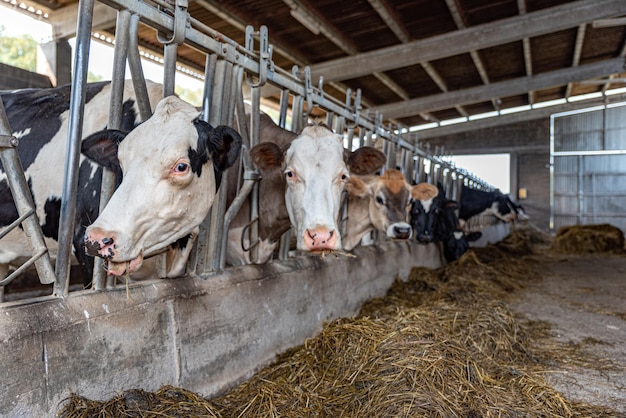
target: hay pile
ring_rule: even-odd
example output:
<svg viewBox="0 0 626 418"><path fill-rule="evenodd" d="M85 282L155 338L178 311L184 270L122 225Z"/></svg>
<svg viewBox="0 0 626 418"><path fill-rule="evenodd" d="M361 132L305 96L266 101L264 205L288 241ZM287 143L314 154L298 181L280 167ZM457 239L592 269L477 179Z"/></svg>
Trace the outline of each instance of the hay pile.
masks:
<svg viewBox="0 0 626 418"><path fill-rule="evenodd" d="M457 262L438 270L415 268L406 282L396 281L386 297L368 301L356 319L339 319L326 324L319 335L280 356L274 364L263 369L250 379L222 396L208 400L179 388L164 387L157 392L128 391L109 401L94 402L73 394L66 400L58 415L65 418L86 417L324 417L540 417L615 417L608 409L568 401L547 385L543 377L558 361L569 360L575 353L563 346L533 346L533 340L545 337L549 331L543 324L520 324L502 301L511 292L537 277L533 266L540 267L531 247L519 244L520 239L532 239L547 245L543 238L526 229L513 232L505 244L468 252Z"/></svg>
<svg viewBox="0 0 626 418"><path fill-rule="evenodd" d="M625 249L625 242L624 235L620 229L608 224L600 224L596 225L578 225L563 227L558 230L551 247L552 251L562 254L579 254L603 252L616 253L623 253Z"/></svg>

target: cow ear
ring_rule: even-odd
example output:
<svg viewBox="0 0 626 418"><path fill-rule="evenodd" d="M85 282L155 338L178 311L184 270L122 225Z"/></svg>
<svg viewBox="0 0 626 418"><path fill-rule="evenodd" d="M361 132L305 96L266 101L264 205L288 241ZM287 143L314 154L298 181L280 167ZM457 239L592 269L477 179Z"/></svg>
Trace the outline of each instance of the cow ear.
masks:
<svg viewBox="0 0 626 418"><path fill-rule="evenodd" d="M127 133L117 130L103 130L90 135L82 141L81 148L81 152L87 157L93 161L103 166L113 170L119 169L119 162L117 154L119 143L126 137Z"/></svg>
<svg viewBox="0 0 626 418"><path fill-rule="evenodd" d="M425 182L421 182L423 183L419 183L411 188L411 196L416 200L427 200L435 198L439 193L438 189L434 186Z"/></svg>
<svg viewBox="0 0 626 418"><path fill-rule="evenodd" d="M249 152L251 160L263 173L277 168L282 168L284 157L284 151L276 144L269 142L264 142L253 147Z"/></svg>
<svg viewBox="0 0 626 418"><path fill-rule="evenodd" d="M361 179L356 176L350 176L348 180L345 184L346 191L351 195L361 198L363 198L369 195L369 188L367 184Z"/></svg>
<svg viewBox="0 0 626 418"><path fill-rule="evenodd" d="M373 147L366 146L358 149L352 152L344 148L344 161L352 174L362 175L373 174L382 169L386 163L386 158L385 154Z"/></svg>
<svg viewBox="0 0 626 418"><path fill-rule="evenodd" d="M214 168L220 171L224 171L235 163L239 156L242 145L242 139L238 132L228 126L220 125L211 131L209 138L209 149Z"/></svg>

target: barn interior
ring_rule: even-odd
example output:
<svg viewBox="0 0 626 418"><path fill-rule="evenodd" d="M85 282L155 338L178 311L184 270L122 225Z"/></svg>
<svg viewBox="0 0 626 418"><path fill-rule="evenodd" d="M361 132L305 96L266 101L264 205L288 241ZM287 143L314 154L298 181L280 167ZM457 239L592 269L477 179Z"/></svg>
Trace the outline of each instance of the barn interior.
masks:
<svg viewBox="0 0 626 418"><path fill-rule="evenodd" d="M225 45L244 45L253 38L252 52L269 59L269 78L280 71L289 73L338 102L357 107L362 117L399 135L431 156L450 161L454 156L508 154L509 196L524 207L534 228L553 237L560 228L578 224L610 224L626 232L626 96L626 3L622 0L459 0L415 1L360 0L344 2L298 0L224 1L208 0L139 2L170 18L183 8L189 15L186 25ZM625 326L623 304L613 297L623 292L624 255L611 250L607 256L549 255L551 275L527 285L513 306L529 318L554 324L561 342L582 345L611 361L614 369L569 371L569 378L551 380L567 397L612 408L605 416L625 414L622 392L624 363ZM0 88L49 87L70 82L73 53L67 41L75 36L81 8L77 0L28 0L21 2L3 0L2 5L51 24L54 39L41 46L48 70L44 77L0 63ZM216 292L235 305L249 299L225 294L219 284L211 284L209 289L169 283L155 291L137 289L139 302L132 304L121 289L113 296L118 316L129 314L119 307L130 302L132 314L146 313L140 301L164 302L166 320L151 312L153 321L177 322L173 312L180 308L180 288L186 298L201 292ZM95 2L91 42L114 43L118 8L137 10L137 2ZM324 309L323 318L355 315L364 301L387 290L397 272L377 265L386 258L371 248L361 254L372 257L370 269L386 277L383 284L350 300L345 309ZM162 62L166 52L163 40L172 37L168 28L155 29L155 17L142 15L137 38L143 57ZM176 51L177 70L202 80L207 62L206 54L193 42L180 44ZM137 373L148 373L158 381L182 382L208 395L222 392L227 384L199 382L202 378L178 369L173 379L168 373L146 372L146 366ZM60 315L69 323L90 322L76 314L83 304L94 304L83 296L70 302L72 313L63 315L61 306L49 307L45 315L28 306L30 316ZM247 369L238 373L221 369L216 373L225 381L231 373L237 383L274 358L272 354L254 352ZM260 89L264 108L278 110L281 104L281 93L270 81ZM266 338L286 338L270 348L278 353L309 338L304 331L287 339L282 332ZM104 341L106 326L133 327L127 320L116 322L103 316L91 322ZM217 342L223 347L250 336L240 323L235 336L227 335ZM328 260L304 261L304 268L333 270ZM329 111L314 105L308 111L312 118L325 119ZM111 381L125 389L138 380L117 377ZM253 277L252 268L231 272L228 277ZM356 268L357 262L341 259L341 272ZM224 350L240 362L249 353ZM6 327L6 336L25 322L21 320ZM280 267L261 269L261 273L280 275ZM211 326L202 322L198 335L210 333ZM192 364L189 368L214 376L201 365ZM97 397L77 384L72 391ZM322 290L315 288L316 303L323 304ZM100 293L96 304L104 305L112 302ZM164 351L181 350L180 339ZM104 343L93 350L100 354L107 353ZM246 281L246 292L253 295L255 287ZM412 251L402 248L398 254L409 257ZM194 300L194 309L210 302ZM357 286L362 282L350 276L350 284ZM171 343L169 335L163 335L164 345ZM261 326L270 327L272 320L263 320ZM227 325L237 327L237 319L231 319ZM399 268L408 276L408 264ZM262 44L265 29L269 44ZM239 320L248 313L239 311ZM301 266L290 266L296 273Z"/></svg>

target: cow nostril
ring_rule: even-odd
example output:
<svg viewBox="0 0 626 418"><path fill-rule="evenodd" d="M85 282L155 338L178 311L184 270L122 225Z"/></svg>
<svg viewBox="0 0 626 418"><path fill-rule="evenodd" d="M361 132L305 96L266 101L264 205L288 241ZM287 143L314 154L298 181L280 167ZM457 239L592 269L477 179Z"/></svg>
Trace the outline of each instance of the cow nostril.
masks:
<svg viewBox="0 0 626 418"><path fill-rule="evenodd" d="M113 242L113 239L109 237L106 237L102 239L102 243L105 245L109 245L110 244Z"/></svg>

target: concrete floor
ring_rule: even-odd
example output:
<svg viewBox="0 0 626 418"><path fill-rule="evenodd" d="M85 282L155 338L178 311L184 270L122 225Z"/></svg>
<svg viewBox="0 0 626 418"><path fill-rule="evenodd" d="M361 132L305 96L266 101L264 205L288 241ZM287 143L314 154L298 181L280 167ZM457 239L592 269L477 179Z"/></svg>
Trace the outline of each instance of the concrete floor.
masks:
<svg viewBox="0 0 626 418"><path fill-rule="evenodd" d="M542 280L529 282L526 288L518 294L511 306L513 310L532 320L550 322L554 338L561 342L579 344L583 353L588 353L602 360L586 366L569 365L562 368L558 366L547 374L548 382L557 390L570 399L610 407L618 411L619 417L626 417L626 255L594 254L590 255L547 255L548 264L541 262Z"/></svg>

